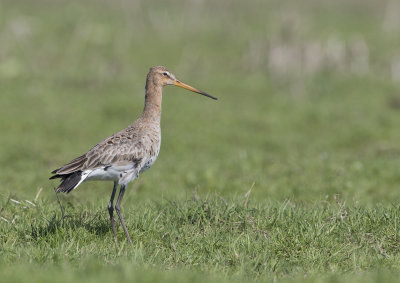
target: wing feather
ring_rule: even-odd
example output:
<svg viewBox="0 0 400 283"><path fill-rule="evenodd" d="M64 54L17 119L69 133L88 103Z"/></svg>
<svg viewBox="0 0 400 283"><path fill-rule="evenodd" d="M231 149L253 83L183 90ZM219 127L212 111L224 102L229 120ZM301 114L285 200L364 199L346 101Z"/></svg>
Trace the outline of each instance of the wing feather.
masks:
<svg viewBox="0 0 400 283"><path fill-rule="evenodd" d="M86 161L86 154L85 154L76 158L65 165L51 172L53 174L62 174L60 175L69 174L79 170Z"/></svg>

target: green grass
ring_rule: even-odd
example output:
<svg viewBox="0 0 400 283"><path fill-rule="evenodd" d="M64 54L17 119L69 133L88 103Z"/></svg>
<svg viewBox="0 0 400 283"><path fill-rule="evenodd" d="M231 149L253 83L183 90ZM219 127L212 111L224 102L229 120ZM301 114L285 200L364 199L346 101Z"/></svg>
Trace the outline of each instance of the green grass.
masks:
<svg viewBox="0 0 400 283"><path fill-rule="evenodd" d="M23 263L48 269L50 274L42 273L33 277L37 281L53 279L54 274L58 269L62 273L73 270L77 273L60 279L67 281L84 273L88 279L95 280L97 270L102 269L101 274L111 272L105 277L118 278L130 277L148 281L164 276L186 280L204 280L203 275L216 280L255 280L305 276L313 278L320 274L351 273L386 270L398 272L399 260L399 232L400 206L367 208L357 205L347 205L336 198L336 202L325 202L309 205L287 201L282 203L278 202L256 203L247 198L225 199L218 195L199 200L176 201L166 200L159 202L148 201L124 210L133 240L133 245L128 247L120 228L118 243L114 242L107 215L104 210L95 205L80 205L72 201L65 202L63 214L57 204L46 201L33 204L26 201L18 203L10 199L2 204L4 217L10 219L9 225L4 225L1 230L2 254L2 264L17 263L11 270L25 269ZM15 280L23 278L22 274L7 271L7 276Z"/></svg>
<svg viewBox="0 0 400 283"><path fill-rule="evenodd" d="M0 233L0 275L6 281L77 281L108 282L112 280L216 282L241 281L369 282L396 281L400 272L399 228L400 204L400 93L399 28L390 12L400 8L383 2L357 0L328 2L316 1L192 1L157 2L153 1L23 1L1 0L0 5ZM146 72L152 65L165 65L180 79L219 98L217 102L170 86L164 89L161 154L154 166L129 186L122 208L134 245L127 246L121 226L118 231L118 242L114 243L106 209L112 187L111 183L85 183L70 195L57 198L53 189L58 182L48 180L49 172L86 151L97 142L131 123L142 111Z"/></svg>
<svg viewBox="0 0 400 283"><path fill-rule="evenodd" d="M347 205L339 201L320 203L306 206L289 201L282 203L254 203L246 198L227 200L214 195L203 200L147 202L138 205L138 207L124 210L134 243L131 248L125 243L123 233L119 234L118 244L114 243L108 217L104 210L93 205L78 206L75 202L68 202L63 215L55 203L41 202L33 205L25 201L17 203L11 200L2 204L7 213L2 216L12 220L9 226L2 228L2 262L23 262L41 265L54 265L58 268L91 268L116 265L132 275L138 268L140 277L143 269L156 270L160 267L164 270L185 270L184 274L189 274L187 270L213 275L252 279L307 275L311 276L327 272L359 272L367 270L397 270L400 258L398 254L400 207L376 207L368 209L355 205Z"/></svg>

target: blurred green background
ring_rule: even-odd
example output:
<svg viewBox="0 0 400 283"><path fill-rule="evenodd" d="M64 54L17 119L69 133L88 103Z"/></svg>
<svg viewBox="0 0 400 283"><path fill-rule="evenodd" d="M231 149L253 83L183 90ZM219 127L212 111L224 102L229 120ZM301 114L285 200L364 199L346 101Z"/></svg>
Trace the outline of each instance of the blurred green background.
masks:
<svg viewBox="0 0 400 283"><path fill-rule="evenodd" d="M388 203L399 199L400 109L400 4L396 1L205 1L0 1L0 103L1 107L0 172L1 191L32 199L41 187L45 195L53 197L53 188L58 182L47 180L50 171L83 153L105 137L127 126L139 116L143 107L145 76L152 65L166 65L179 79L220 98L215 102L174 87L164 88L162 126L163 136L161 153L156 165L131 186L129 198L141 199L165 197L184 198L188 195L215 193L225 196L246 193L254 182L253 194L258 200L271 199L321 200L339 194L349 199L368 204L379 202ZM92 197L107 198L112 184L86 183L73 194L83 201Z"/></svg>
<svg viewBox="0 0 400 283"><path fill-rule="evenodd" d="M14 212L9 199L28 200L48 204L44 218L49 219L59 209L54 191L58 181L49 181L50 171L84 153L99 141L127 126L139 116L143 108L145 77L151 65L164 65L181 80L219 98L214 101L175 87L164 87L161 152L154 166L129 186L123 206L126 211L139 207L147 201L202 199L210 195L229 200L242 197L252 188L250 197L254 204L283 203L288 199L312 210L314 204L343 202L358 207L391 207L400 201L400 2L395 0L382 1L366 0L251 1L227 0L158 1L98 0L73 1L59 0L0 0L0 194L2 201L0 225L6 225L17 214L23 216L23 211ZM97 207L107 225L106 207L112 188L112 183L93 182L83 184L69 196L60 196L62 202L71 204L80 213L87 207ZM28 219L23 229L30 229Z"/></svg>

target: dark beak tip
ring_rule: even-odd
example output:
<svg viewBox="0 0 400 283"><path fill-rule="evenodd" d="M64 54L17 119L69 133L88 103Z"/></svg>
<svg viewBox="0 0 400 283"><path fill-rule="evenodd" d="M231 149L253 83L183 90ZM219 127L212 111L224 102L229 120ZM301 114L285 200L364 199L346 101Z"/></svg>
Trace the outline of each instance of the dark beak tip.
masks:
<svg viewBox="0 0 400 283"><path fill-rule="evenodd" d="M206 93L202 92L199 93L201 94L212 99L217 100L219 99L215 97Z"/></svg>

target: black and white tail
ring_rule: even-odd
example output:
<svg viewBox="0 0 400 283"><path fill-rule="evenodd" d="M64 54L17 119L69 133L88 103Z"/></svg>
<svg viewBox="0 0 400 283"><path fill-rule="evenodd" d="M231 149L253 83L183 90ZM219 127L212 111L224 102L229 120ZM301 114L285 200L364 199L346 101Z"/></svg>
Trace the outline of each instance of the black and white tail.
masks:
<svg viewBox="0 0 400 283"><path fill-rule="evenodd" d="M61 192L65 193L69 193L74 189L84 180L86 176L82 178L82 171L75 171L75 172L68 174L57 174L49 178L52 179L61 178L61 183L56 190L57 193Z"/></svg>
<svg viewBox="0 0 400 283"><path fill-rule="evenodd" d="M56 190L57 193L61 192L65 193L69 193L85 180L88 175L86 171L82 171L82 167L85 163L87 159L86 155L82 155L63 166L51 172L55 176L53 176L48 179L54 179L59 178L61 179L61 183Z"/></svg>

